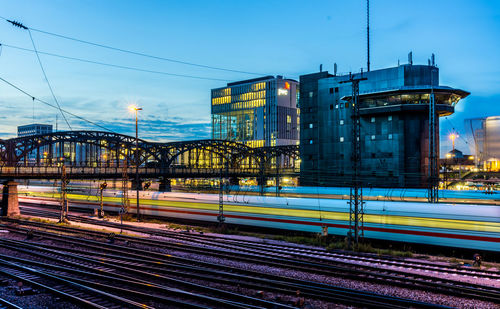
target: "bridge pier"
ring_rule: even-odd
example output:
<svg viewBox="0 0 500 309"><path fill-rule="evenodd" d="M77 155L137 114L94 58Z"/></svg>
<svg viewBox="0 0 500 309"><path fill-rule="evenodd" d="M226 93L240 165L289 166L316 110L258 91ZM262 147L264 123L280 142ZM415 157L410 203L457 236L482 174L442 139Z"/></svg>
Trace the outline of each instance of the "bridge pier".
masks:
<svg viewBox="0 0 500 309"><path fill-rule="evenodd" d="M13 181L6 181L3 185L3 189L1 207L1 216L16 216L20 215L19 205L18 198L18 189L17 187L18 183Z"/></svg>
<svg viewBox="0 0 500 309"><path fill-rule="evenodd" d="M172 190L171 184L171 180L169 179L161 179L159 183L159 187L158 191L163 192L171 192Z"/></svg>

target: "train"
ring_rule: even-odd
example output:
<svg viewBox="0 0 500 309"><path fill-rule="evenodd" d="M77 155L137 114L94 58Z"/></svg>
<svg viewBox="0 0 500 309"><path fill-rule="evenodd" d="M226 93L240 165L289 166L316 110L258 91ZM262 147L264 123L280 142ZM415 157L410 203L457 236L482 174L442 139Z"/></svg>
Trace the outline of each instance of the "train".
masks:
<svg viewBox="0 0 500 309"><path fill-rule="evenodd" d="M500 252L500 206L494 205L464 204L414 202L391 200L366 200L364 207L364 238L386 240ZM222 203L225 222L231 224L305 232L324 233L341 236L346 236L349 230L349 206L346 200L336 198L274 197L243 194L240 190L237 194L224 194ZM145 191L139 191L141 215L148 215L158 217L176 218L209 222L216 222L220 212L219 194ZM51 198L58 198L58 189L53 187L19 186L20 200L49 204L54 202ZM70 206L90 209L96 208L100 199L98 191L81 188L68 193ZM123 191L110 189L103 192L104 211L115 212L121 208ZM135 191L128 191L128 197L133 205L127 210L133 215L136 211L134 200L136 196Z"/></svg>

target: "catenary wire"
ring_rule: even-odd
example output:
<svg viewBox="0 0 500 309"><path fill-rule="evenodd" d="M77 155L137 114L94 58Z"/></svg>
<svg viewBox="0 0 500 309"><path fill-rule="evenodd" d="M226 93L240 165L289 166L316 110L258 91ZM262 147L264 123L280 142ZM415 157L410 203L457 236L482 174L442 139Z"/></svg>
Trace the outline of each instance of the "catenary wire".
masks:
<svg viewBox="0 0 500 309"><path fill-rule="evenodd" d="M40 58L34 41L30 30L28 29L27 28L31 42L40 67L42 71L44 77L50 91L54 100L55 101L60 112L63 118L70 130L72 130L72 128L65 116L57 99L55 95L52 87L49 81L47 76L43 65Z"/></svg>
<svg viewBox="0 0 500 309"><path fill-rule="evenodd" d="M222 71L245 74L262 76L263 75L270 75L267 74L238 70L219 67L178 60L176 59L157 56L151 55L144 53L133 51L101 44L80 39L67 36L46 31L34 28L26 27L30 30L49 35L85 44L107 49L120 52L149 58L164 61L175 63L202 68ZM0 16L0 18L10 22L7 18Z"/></svg>
<svg viewBox="0 0 500 309"><path fill-rule="evenodd" d="M17 86L13 84L1 77L0 76L0 80L28 96L33 100L35 100L39 102L54 108L59 109L58 107L54 105L42 100L35 97L29 93ZM77 115L61 108L60 111L91 124L95 126L110 132L113 133L117 133L112 130L105 127L99 124Z"/></svg>
<svg viewBox="0 0 500 309"><path fill-rule="evenodd" d="M93 64L129 70L148 73L158 74L177 77L182 77L196 79L208 80L221 81L227 82L230 80L214 78L189 75L172 73L161 71L150 70L127 66L120 65L101 62L85 59L67 56L62 55L58 54L39 51L36 51L40 54L46 55L59 58L76 61ZM2 47L3 46L14 49L30 52L35 52L35 50L30 49L12 45L0 43Z"/></svg>

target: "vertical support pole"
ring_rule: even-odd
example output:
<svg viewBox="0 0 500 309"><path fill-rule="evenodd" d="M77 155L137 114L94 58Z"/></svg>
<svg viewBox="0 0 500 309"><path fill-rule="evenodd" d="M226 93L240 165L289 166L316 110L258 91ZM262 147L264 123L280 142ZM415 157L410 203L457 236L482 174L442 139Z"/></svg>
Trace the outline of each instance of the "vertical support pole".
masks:
<svg viewBox="0 0 500 309"><path fill-rule="evenodd" d="M127 213L129 209L128 188L128 168L127 157L125 157L125 159L123 163L122 174L122 207L120 211L120 214Z"/></svg>
<svg viewBox="0 0 500 309"><path fill-rule="evenodd" d="M364 237L364 218L364 205L362 188L362 184L360 179L361 163L361 121L359 101L359 82L363 80L367 80L367 78L363 78L361 72L361 76L357 78L350 74L349 79L343 82L352 84L352 117L352 139L351 143L352 147L352 152L351 157L353 173L352 178L352 183L350 189L349 210L349 231L348 233L349 245L352 249L353 243L357 246L360 239Z"/></svg>
<svg viewBox="0 0 500 309"><path fill-rule="evenodd" d="M139 175L139 161L140 163L139 157L138 136L138 110L136 107L135 111L136 121L135 120L136 130L136 149L135 153L136 167L136 178L135 176L136 184L136 204L137 220L139 223L140 219L140 203L139 192L140 188Z"/></svg>
<svg viewBox="0 0 500 309"><path fill-rule="evenodd" d="M219 213L217 219L219 223L219 225L222 225L225 220L225 218L223 213L223 209L224 201L223 203L224 188L225 180L224 182L223 168L222 166L220 170L219 187ZM226 171L228 168L228 164L230 163L226 160L225 164L226 166ZM223 159L224 158L220 159L223 160Z"/></svg>
<svg viewBox="0 0 500 309"><path fill-rule="evenodd" d="M67 179L66 168L63 162L61 173L61 189L60 187L61 193L61 207L60 218L59 222L67 222L68 220L68 209L67 192L67 188L68 180Z"/></svg>
<svg viewBox="0 0 500 309"><path fill-rule="evenodd" d="M370 38L369 21L369 0L367 0L367 71L370 72Z"/></svg>
<svg viewBox="0 0 500 309"><path fill-rule="evenodd" d="M439 200L439 175L437 155L437 116L435 108L435 100L433 88L433 75L436 69L431 69L431 90L429 106L429 178L428 201L431 203L437 203Z"/></svg>
<svg viewBox="0 0 500 309"><path fill-rule="evenodd" d="M103 202L103 192L106 187L107 187L107 183L105 182L100 184L100 210L98 215L100 219L104 217Z"/></svg>
<svg viewBox="0 0 500 309"><path fill-rule="evenodd" d="M275 159L276 160L275 164L276 170L276 176L275 180L276 190L276 197L279 197L280 195L280 175L279 170L280 160L278 160L282 157L278 155Z"/></svg>

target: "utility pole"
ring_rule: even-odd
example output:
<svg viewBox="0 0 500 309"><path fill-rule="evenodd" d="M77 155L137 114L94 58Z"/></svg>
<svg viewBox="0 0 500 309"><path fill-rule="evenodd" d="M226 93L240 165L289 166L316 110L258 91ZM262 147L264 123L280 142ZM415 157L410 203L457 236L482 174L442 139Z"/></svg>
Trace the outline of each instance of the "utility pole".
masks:
<svg viewBox="0 0 500 309"><path fill-rule="evenodd" d="M352 249L353 242L357 246L360 237L364 237L363 226L364 203L363 201L362 184L360 179L361 163L361 137L360 131L361 127L360 118L361 120L359 102L359 82L368 79L364 78L361 70L361 74L358 78L349 73L349 79L340 83L351 83L352 87L352 113L351 117L352 121L352 150L351 159L353 172L352 177L352 183L350 189L350 198L348 203L350 207L349 222L349 231L348 233L349 245Z"/></svg>
<svg viewBox="0 0 500 309"><path fill-rule="evenodd" d="M435 70L434 66L431 70L431 91L429 105L429 178L428 201L431 203L437 203L439 200L439 171L437 151L437 138L438 134L437 129L437 125L438 117L436 113L435 105L435 100L433 82L433 78Z"/></svg>
<svg viewBox="0 0 500 309"><path fill-rule="evenodd" d="M121 227L120 234L122 233L123 219L123 214L127 213L129 208L128 189L128 172L127 161L127 157L125 157L125 159L123 163L122 176L122 206L119 211L120 217Z"/></svg>
<svg viewBox="0 0 500 309"><path fill-rule="evenodd" d="M141 188L139 177L139 168L140 160L139 156L138 137L138 111L142 110L142 108L138 107L132 107L132 108L135 112L135 120L136 142L135 157L136 171L136 175L135 179L136 187L136 203L137 221L140 221L140 203L139 192Z"/></svg>
<svg viewBox="0 0 500 309"><path fill-rule="evenodd" d="M106 190L107 184L105 181L104 183L100 184L100 205L99 218L103 218L104 217L103 204L103 192L105 188Z"/></svg>
<svg viewBox="0 0 500 309"><path fill-rule="evenodd" d="M127 213L129 209L128 187L128 172L127 159L125 159L123 163L122 174L122 206L121 213Z"/></svg>
<svg viewBox="0 0 500 309"><path fill-rule="evenodd" d="M225 219L223 211L224 201L223 203L224 187L225 182L224 177L224 171L223 173L224 168L222 166L220 170L219 189L219 215L218 213L217 219L219 223L220 226L224 223ZM226 173L228 173L229 162L226 161L225 164L226 169Z"/></svg>
<svg viewBox="0 0 500 309"><path fill-rule="evenodd" d="M369 22L369 0L367 0L367 71L370 72L370 39Z"/></svg>
<svg viewBox="0 0 500 309"><path fill-rule="evenodd" d="M69 221L68 220L68 211L67 190L67 186L68 182L67 177L65 165L63 163L62 167L61 176L61 189L60 187L61 193L61 204L60 219L59 221L60 223Z"/></svg>

